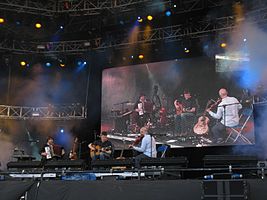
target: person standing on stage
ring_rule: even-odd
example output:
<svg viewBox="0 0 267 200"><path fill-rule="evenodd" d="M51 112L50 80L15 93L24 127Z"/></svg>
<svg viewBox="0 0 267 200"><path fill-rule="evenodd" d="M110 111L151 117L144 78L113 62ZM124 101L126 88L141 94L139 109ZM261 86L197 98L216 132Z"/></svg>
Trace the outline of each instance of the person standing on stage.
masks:
<svg viewBox="0 0 267 200"><path fill-rule="evenodd" d="M135 167L139 169L141 167L140 164L141 159L146 158L155 158L157 157L156 146L155 138L150 134L148 132L148 128L146 127L142 127L140 130L141 135L143 135L143 138L141 142L141 146L139 147L133 145L129 145L130 148L132 148L137 151L143 153L135 157Z"/></svg>
<svg viewBox="0 0 267 200"><path fill-rule="evenodd" d="M219 121L215 126L213 126L211 131L213 136L217 141L215 142L219 143L224 141L226 137L226 127L234 127L238 125L239 123L239 110L242 109L242 105L239 102L235 97L230 97L228 96L228 92L225 88L221 88L219 91L219 95L221 99L221 103L219 103L216 114L209 109L207 111L211 117L215 118L216 119L220 119L220 123Z"/></svg>
<svg viewBox="0 0 267 200"><path fill-rule="evenodd" d="M145 103L147 103L147 100L145 95L143 94L141 94L138 101L135 103L134 108L134 109L137 113L137 124L139 127L143 127L148 121L150 117L149 115L150 114L145 111Z"/></svg>

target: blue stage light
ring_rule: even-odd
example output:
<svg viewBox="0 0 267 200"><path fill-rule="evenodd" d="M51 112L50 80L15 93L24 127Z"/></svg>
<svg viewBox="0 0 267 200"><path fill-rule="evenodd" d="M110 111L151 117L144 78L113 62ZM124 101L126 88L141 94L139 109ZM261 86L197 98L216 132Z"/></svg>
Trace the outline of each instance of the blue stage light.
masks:
<svg viewBox="0 0 267 200"><path fill-rule="evenodd" d="M165 13L165 15L168 17L172 15L170 14L172 14L170 10L167 10Z"/></svg>
<svg viewBox="0 0 267 200"><path fill-rule="evenodd" d="M61 133L64 133L64 129L62 127L60 130Z"/></svg>
<svg viewBox="0 0 267 200"><path fill-rule="evenodd" d="M47 67L51 67L53 65L49 62L46 62L45 65Z"/></svg>

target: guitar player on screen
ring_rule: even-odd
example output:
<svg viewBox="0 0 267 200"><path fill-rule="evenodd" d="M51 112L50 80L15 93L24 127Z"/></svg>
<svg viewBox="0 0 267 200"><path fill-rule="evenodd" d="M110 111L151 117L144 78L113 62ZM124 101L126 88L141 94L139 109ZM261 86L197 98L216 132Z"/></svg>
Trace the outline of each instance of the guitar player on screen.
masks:
<svg viewBox="0 0 267 200"><path fill-rule="evenodd" d="M90 150L90 155L93 161L94 160L106 160L111 158L113 150L113 146L111 142L109 141L107 136L107 132L103 131L100 136L100 140L97 140L92 143L91 142L88 146Z"/></svg>
<svg viewBox="0 0 267 200"><path fill-rule="evenodd" d="M185 90L181 98L174 101L174 105L176 110L175 123L175 130L177 134L182 136L186 136L192 132L191 130L192 128L192 123L194 122L195 116L196 111L197 107L196 99L191 96L191 92L189 90Z"/></svg>

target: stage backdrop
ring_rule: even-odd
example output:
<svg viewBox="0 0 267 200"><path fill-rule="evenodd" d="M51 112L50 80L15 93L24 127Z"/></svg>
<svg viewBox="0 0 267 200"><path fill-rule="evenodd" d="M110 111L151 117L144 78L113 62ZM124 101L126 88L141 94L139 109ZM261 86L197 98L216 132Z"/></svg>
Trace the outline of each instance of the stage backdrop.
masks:
<svg viewBox="0 0 267 200"><path fill-rule="evenodd" d="M105 69L102 74L102 120L101 127L102 131L108 131L109 136L118 148L123 147L121 140L124 144L133 142L141 127L146 121L150 126L150 131L156 137L156 141L160 144L167 144L173 147L197 147L217 145L254 144L254 123L252 111L252 96L250 96L249 90L244 86L242 76L243 71L225 71L223 72L216 70L216 60L205 57L200 57L189 59L180 59L161 62ZM199 135L195 133L194 128L198 121L198 118L203 115L207 104L215 102L219 98L218 91L222 87L227 88L229 92L229 96L233 96L239 100L243 107L240 111L240 114L245 113L242 117L239 124L241 125L245 124L241 133L244 137L239 137L234 141L237 136L235 132L226 142L225 140L232 130L226 130L222 135L224 140L219 141L211 132L211 128L218 122L207 115L210 120L208 124L209 130L206 134ZM174 101L182 102L184 97L184 91L190 91L193 104L192 106L196 108L196 112L184 122L178 119ZM138 106L140 96L144 96L145 100L143 107ZM217 105L212 111L217 112ZM145 111L140 113L140 109Z"/></svg>

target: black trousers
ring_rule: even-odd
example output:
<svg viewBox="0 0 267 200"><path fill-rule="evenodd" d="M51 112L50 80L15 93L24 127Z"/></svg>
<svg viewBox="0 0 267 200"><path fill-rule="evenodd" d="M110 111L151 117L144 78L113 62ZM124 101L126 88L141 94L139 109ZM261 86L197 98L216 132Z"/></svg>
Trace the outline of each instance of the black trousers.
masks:
<svg viewBox="0 0 267 200"><path fill-rule="evenodd" d="M135 168L140 169L141 168L140 161L141 163L141 159L146 158L150 158L144 154L141 154L135 157Z"/></svg>
<svg viewBox="0 0 267 200"><path fill-rule="evenodd" d="M217 123L217 124L213 126L211 131L212 133L212 137L215 139L220 139L218 138L226 139L226 126L225 126L220 122Z"/></svg>

